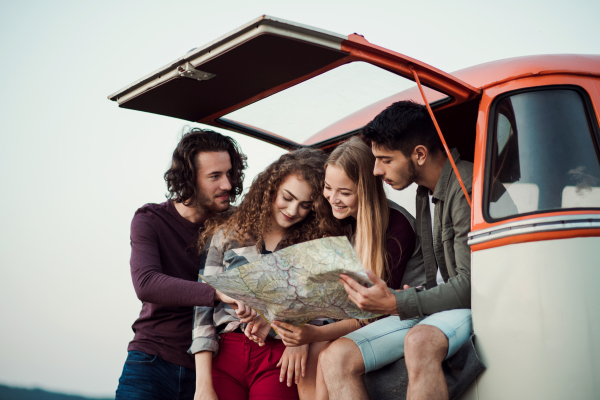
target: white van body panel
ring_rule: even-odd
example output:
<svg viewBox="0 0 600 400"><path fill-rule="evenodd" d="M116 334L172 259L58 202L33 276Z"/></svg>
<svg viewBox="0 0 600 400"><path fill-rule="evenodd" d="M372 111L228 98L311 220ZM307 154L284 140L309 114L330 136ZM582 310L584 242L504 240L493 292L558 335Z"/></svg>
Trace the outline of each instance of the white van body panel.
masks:
<svg viewBox="0 0 600 400"><path fill-rule="evenodd" d="M597 399L600 393L600 289L600 236L521 243L472 252L472 309L477 352L487 369L478 377L476 391L481 399Z"/></svg>

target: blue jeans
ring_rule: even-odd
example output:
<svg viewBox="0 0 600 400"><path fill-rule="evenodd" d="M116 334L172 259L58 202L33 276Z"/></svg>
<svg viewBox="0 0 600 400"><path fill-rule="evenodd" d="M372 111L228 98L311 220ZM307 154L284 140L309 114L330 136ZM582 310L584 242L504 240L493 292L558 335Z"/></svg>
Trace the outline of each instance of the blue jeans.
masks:
<svg viewBox="0 0 600 400"><path fill-rule="evenodd" d="M353 340L360 350L364 361L366 372L374 371L399 359L404 356L404 339L409 329L418 324L435 326L443 332L448 340L448 352L446 358L452 357L470 337L472 329L470 309L456 309L436 313L421 319L402 320L397 316L392 316L379 320L349 334L343 337Z"/></svg>
<svg viewBox="0 0 600 400"><path fill-rule="evenodd" d="M166 361L155 355L151 355L137 351L129 351L123 370L116 393L116 400L127 400L131 399L148 400L193 400L195 389L195 371Z"/></svg>

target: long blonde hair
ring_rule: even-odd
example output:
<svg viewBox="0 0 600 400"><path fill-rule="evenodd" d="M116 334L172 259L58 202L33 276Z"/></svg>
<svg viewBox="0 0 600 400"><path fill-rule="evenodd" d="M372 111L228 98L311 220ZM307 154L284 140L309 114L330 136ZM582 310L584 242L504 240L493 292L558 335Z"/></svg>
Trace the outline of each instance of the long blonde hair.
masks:
<svg viewBox="0 0 600 400"><path fill-rule="evenodd" d="M370 270L383 280L387 280L389 276L389 267L387 257L386 236L389 220L389 212L387 200L381 179L373 175L373 170L375 163L375 158L370 148L359 137L354 137L348 141L338 146L330 155L327 160L326 165L334 165L342 168L349 178L357 185L358 207L356 229L354 237L355 250L365 269Z"/></svg>

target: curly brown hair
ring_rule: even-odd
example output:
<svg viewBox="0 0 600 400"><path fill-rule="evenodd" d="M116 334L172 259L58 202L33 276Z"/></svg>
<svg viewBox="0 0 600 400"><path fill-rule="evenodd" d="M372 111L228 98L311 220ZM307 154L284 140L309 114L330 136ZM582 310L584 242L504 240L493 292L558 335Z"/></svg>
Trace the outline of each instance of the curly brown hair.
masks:
<svg viewBox="0 0 600 400"><path fill-rule="evenodd" d="M290 175L295 175L308 183L312 191L313 208L305 219L291 226L287 231L281 243L283 247L323 237L339 235L342 231L339 222L333 217L331 208L322 195L324 180L324 166L326 159L325 153L316 149L305 148L284 154L264 171L257 175L240 205L233 211L219 215L206 222L204 231L200 236L198 244L201 253L207 241L219 229L224 229L224 236L241 244L249 240L256 243L256 247L260 251L264 243L264 235L268 232L273 212L273 205L276 199L280 184Z"/></svg>
<svg viewBox="0 0 600 400"><path fill-rule="evenodd" d="M233 202L242 193L244 176L243 170L247 167L246 161L247 157L242 153L236 141L230 137L222 135L214 131L206 129L194 128L183 134L173 154L171 167L164 175L168 190L166 197L178 203L193 207L197 206L199 197L197 182L197 172L200 167L198 160L198 154L204 152L218 152L225 151L229 153L232 166L230 180L232 188L230 192L230 201Z"/></svg>

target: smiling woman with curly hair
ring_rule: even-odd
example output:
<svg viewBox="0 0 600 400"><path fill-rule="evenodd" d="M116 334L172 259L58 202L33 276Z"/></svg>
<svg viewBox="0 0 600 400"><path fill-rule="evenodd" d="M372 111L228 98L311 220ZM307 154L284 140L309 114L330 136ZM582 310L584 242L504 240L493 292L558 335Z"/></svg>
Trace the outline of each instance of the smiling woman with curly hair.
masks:
<svg viewBox="0 0 600 400"><path fill-rule="evenodd" d="M206 242L218 229L223 229L223 235L241 243L248 239L255 243L256 248L260 250L265 243L265 237L274 227L273 219L274 215L273 203L275 202L281 183L290 176L296 176L310 187L312 210L301 223L295 223L288 228L279 246L286 247L290 245L328 236L339 234L339 225L331 213L331 208L321 195L324 179L324 164L326 160L326 156L322 151L313 149L303 149L281 155L279 160L272 164L255 178L252 185L240 205L231 212L206 222L205 229L199 240L199 248L203 249Z"/></svg>
<svg viewBox="0 0 600 400"><path fill-rule="evenodd" d="M255 178L254 182L240 204L235 210L206 223L206 227L199 240L199 248L203 250L208 247L205 265L201 275L214 275L257 260L263 255L297 243L340 234L341 229L322 193L326 156L322 151L314 149L301 149L283 155ZM216 394L220 400L249 398L262 395L264 399L298 399L298 392L291 382L295 374L296 384L300 379L300 370L305 368L308 355L308 346L287 347L271 332L262 346L247 340L243 332L246 326L233 309L223 302L214 307L195 307L193 338L190 353L195 354L197 379L196 396L202 398L214 398ZM280 373L282 378L287 374L287 385L280 382ZM253 356L246 361L247 353Z"/></svg>

